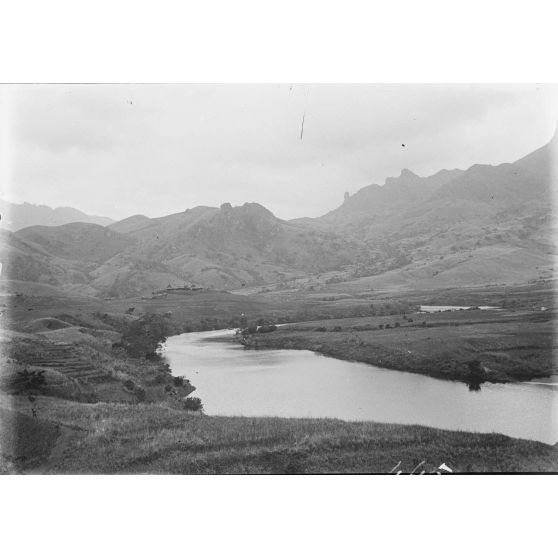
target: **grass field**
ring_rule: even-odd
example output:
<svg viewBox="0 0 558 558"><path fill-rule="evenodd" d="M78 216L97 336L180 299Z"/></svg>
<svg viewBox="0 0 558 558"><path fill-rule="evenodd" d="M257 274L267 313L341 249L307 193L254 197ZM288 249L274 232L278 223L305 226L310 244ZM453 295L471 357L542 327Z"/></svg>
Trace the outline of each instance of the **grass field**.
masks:
<svg viewBox="0 0 558 558"><path fill-rule="evenodd" d="M81 319L94 325L95 320L92 316L106 313L123 314L130 308L134 309L131 316L137 316L147 313L171 313L171 320L180 328L209 329L215 325L222 323L224 327L232 317L237 317L244 313L250 317L273 315L274 309L269 303L257 298L251 298L219 291L204 291L179 294L170 294L157 298L144 298L138 297L108 300L91 297L75 296L71 297L58 295L49 292L37 291L37 284L29 283L0 281L0 288L5 292L1 298L8 310L5 319L7 328L20 329L33 320L55 317Z"/></svg>
<svg viewBox="0 0 558 558"><path fill-rule="evenodd" d="M505 310L470 310L429 314L414 313L403 316L381 316L317 321L286 325L271 333L250 335L248 339L248 348L308 349L341 359L359 361L382 367L425 374L436 377L468 381L471 372L468 363L475 360L480 362L479 379L496 382L528 379L557 373L556 362L555 316L553 311Z"/></svg>
<svg viewBox="0 0 558 558"><path fill-rule="evenodd" d="M11 440L12 463L16 462L18 471L30 473L135 473L173 474L248 473L388 473L400 460L403 471L409 472L423 460L428 471L445 462L456 472L550 472L558 470L558 448L541 443L510 438L502 435L444 431L427 427L384 424L367 422L353 423L327 419L304 419L217 417L190 414L161 404L150 404L80 403L51 398L41 398L38 420L30 420L26 398L16 397L4 403L11 413L18 412L27 419L18 421L18 436L24 441L30 428L35 440L38 431L52 432L53 425L59 429L59 436L53 441L50 456L46 452L17 459L16 448L25 453L28 444ZM3 447L3 454L11 452ZM4 472L11 472L6 464Z"/></svg>

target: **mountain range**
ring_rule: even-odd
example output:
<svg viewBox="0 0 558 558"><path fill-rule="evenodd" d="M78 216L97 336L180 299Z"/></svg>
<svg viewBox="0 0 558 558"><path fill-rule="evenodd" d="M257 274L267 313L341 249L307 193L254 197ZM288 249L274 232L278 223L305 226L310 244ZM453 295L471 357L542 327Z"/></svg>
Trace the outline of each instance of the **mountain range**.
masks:
<svg viewBox="0 0 558 558"><path fill-rule="evenodd" d="M368 185L346 199L339 207L321 217L284 221L256 202L234 207L225 202L220 208L200 206L160 218L135 215L114 223L90 215L74 219L70 211L63 214L78 222L37 224L12 231L1 231L0 240L3 250L2 278L50 285L65 292L98 296L124 296L146 294L171 286L195 285L228 290L273 284L273 288L313 288L327 286L335 290L337 283L356 290L402 288L438 288L448 286L523 283L551 277L556 233L552 217L552 186L551 165L557 146L556 135L550 143L515 162L498 165L474 165L466 170L443 170L429 177L420 177L405 168L398 177L387 179L384 185Z"/></svg>
<svg viewBox="0 0 558 558"><path fill-rule="evenodd" d="M16 231L28 227L37 225L52 226L57 226L75 222L93 223L105 226L113 222L110 218L92 215L88 215L72 207L58 207L54 209L45 205L36 205L24 202L20 204L8 202L0 199L0 228L12 231Z"/></svg>

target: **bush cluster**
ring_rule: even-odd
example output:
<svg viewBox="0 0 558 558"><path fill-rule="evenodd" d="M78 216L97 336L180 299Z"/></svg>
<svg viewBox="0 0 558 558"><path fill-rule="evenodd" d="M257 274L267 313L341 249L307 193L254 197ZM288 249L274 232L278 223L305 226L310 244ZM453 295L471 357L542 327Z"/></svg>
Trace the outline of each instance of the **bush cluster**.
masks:
<svg viewBox="0 0 558 558"><path fill-rule="evenodd" d="M125 325L122 334L122 339L121 344L130 356L151 358L155 355L160 343L164 342L168 336L175 332L171 323L167 317L157 314L149 313Z"/></svg>
<svg viewBox="0 0 558 558"><path fill-rule="evenodd" d="M196 397L187 397L184 401L184 407L186 410L197 411L201 411L203 408L203 406L200 398Z"/></svg>

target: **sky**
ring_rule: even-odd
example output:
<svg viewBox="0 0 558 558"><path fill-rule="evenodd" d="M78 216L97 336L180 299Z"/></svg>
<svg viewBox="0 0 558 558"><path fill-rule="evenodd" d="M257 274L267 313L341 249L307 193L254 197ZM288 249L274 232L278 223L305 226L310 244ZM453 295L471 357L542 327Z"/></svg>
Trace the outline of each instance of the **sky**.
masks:
<svg viewBox="0 0 558 558"><path fill-rule="evenodd" d="M139 213L153 218L200 205L218 206L225 202L240 205L246 202L258 202L283 219L320 216L340 205L344 196L372 183L383 185L387 177L398 176L405 167L424 177L443 169L467 168L472 165L511 162L549 142L558 123L558 86L388 85L167 85L0 85L0 197L9 201L74 207L84 212L119 219Z"/></svg>

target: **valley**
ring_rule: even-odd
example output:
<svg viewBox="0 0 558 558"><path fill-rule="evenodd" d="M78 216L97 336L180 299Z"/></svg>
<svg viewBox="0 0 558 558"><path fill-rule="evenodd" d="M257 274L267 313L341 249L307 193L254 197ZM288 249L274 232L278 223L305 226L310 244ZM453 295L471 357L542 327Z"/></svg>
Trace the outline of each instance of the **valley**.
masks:
<svg viewBox="0 0 558 558"><path fill-rule="evenodd" d="M307 349L345 360L358 361L466 383L471 390L482 389L485 382L521 381L556 373L554 290L545 283L521 287L422 291L369 293L367 299L345 291L270 293L250 296L205 290L149 299L135 298L112 300L38 295L11 296L11 313L2 336L3 425L18 424L16 439L5 428L2 434L4 472L181 472L385 472L403 458L409 470L424 458L434 466L437 460L450 462L456 471L555 470L558 460L555 446L498 435L443 431L425 427L335 421L331 419L288 419L215 417L188 410L184 401L197 396L195 370L189 368L183 380L176 380L166 360L148 358L129 350L136 346L143 348L165 336L187 331L239 327L242 323L285 322L275 332L248 335L250 349ZM149 336L136 328L138 344L124 348L121 343L134 324L147 323L146 316L162 316L166 325ZM417 313L421 305L423 304L488 305L503 309ZM44 386L13 384L23 372L43 372ZM293 452L287 450L298 438L307 436L316 441ZM415 441L404 451L400 448L404 439ZM215 441L199 446L196 436ZM38 448L33 441L38 436L45 440ZM327 448L337 447L334 458ZM468 365L475 361L480 365L473 369Z"/></svg>
<svg viewBox="0 0 558 558"><path fill-rule="evenodd" d="M244 472L387 472L402 458L411 470L419 461L451 461L456 472L495 471L556 471L558 464L557 446L495 434L452 431L414 425L317 419L223 417L203 414L203 400L197 399L195 369L179 377L157 350L168 337L186 332L233 329L239 332L232 340L250 350L307 350L339 359L456 382L475 393L489 385L540 380L556 374L556 230L552 212L551 156L557 139L518 161L495 166L477 164L466 170L447 170L422 178L405 169L399 176L346 195L343 204L320 218L282 220L258 203L193 208L159 218L136 215L115 223L69 222L52 226L40 223L1 231L0 317L2 321L1 364L2 472L173 473ZM472 309L424 314L420 309L424 305L466 306Z"/></svg>

